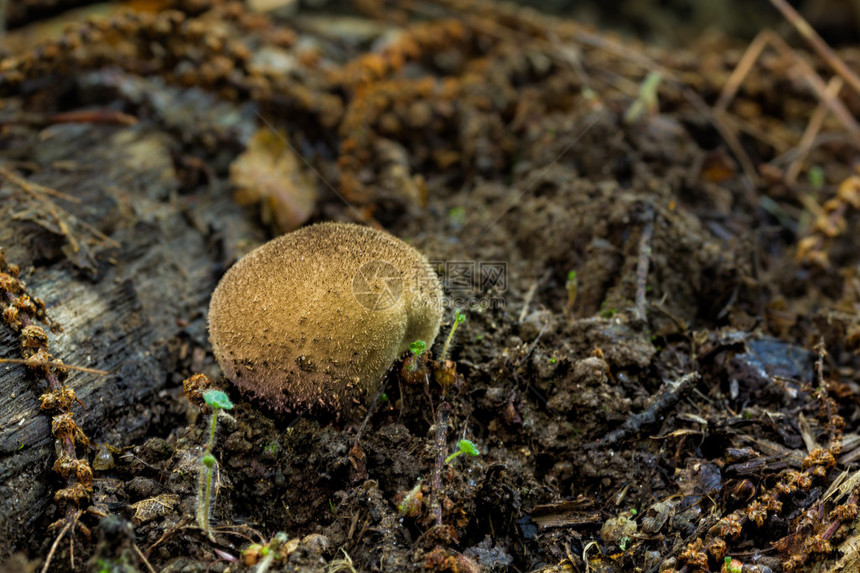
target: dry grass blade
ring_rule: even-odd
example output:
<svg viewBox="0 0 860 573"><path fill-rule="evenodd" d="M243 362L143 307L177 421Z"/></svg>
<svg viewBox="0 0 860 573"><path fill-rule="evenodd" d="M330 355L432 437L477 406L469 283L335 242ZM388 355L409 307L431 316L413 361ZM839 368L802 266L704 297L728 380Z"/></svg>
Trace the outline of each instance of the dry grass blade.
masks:
<svg viewBox="0 0 860 573"><path fill-rule="evenodd" d="M741 129L753 136L777 148L776 142L770 140L766 133L759 133L754 129L745 129L733 121L727 110L741 86L766 48L770 45L783 56L791 59L811 88L820 102L796 148L795 158L785 174L785 180L789 185L795 181L802 166L802 161L811 149L819 132L827 111L831 111L849 133L855 145L860 144L860 125L838 96L842 86L842 80L835 78L826 84L810 65L785 43L781 37L769 30L764 30L752 41L738 63L724 86L720 96L713 108L714 123L737 157L745 173L749 176L754 168L751 161L744 151L735 131Z"/></svg>
<svg viewBox="0 0 860 573"><path fill-rule="evenodd" d="M30 221L55 234L61 235L66 239L67 245L64 252L71 262L77 266L94 272L98 265L92 247L120 248L120 244L89 224L82 221L55 203L53 197L80 204L79 198L30 182L6 168L0 166L0 176L25 193L23 196L13 194L13 198L17 199L22 210L10 214L12 219Z"/></svg>
<svg viewBox="0 0 860 573"><path fill-rule="evenodd" d="M860 94L860 79L828 45L823 39L795 9L784 0L769 0L796 29L823 60L840 76L851 86L854 91Z"/></svg>
<svg viewBox="0 0 860 573"><path fill-rule="evenodd" d="M770 30L763 30L751 43L727 81L717 102L714 107L715 111L725 112L745 79L765 48L770 45L782 55L791 59L818 98L829 107L855 139L860 141L860 126L851 113L838 98L830 97L826 83L805 60L797 55L793 49L778 35Z"/></svg>
<svg viewBox="0 0 860 573"><path fill-rule="evenodd" d="M689 102L700 110L710 121L715 128L723 138L728 146L739 162L744 173L751 184L756 185L759 179L754 165L751 159L744 149L734 129L731 128L726 120L727 112L719 108L710 109L698 93L690 89L685 89L684 94Z"/></svg>
<svg viewBox="0 0 860 573"><path fill-rule="evenodd" d="M61 199L80 204L81 200L76 197L55 190L29 181L19 176L12 171L4 167L0 167L0 174L8 180L23 190L35 194L46 194Z"/></svg>
<svg viewBox="0 0 860 573"><path fill-rule="evenodd" d="M0 358L0 363L17 364L31 366L54 367L59 365L47 361L19 359ZM108 371L72 365L62 364L62 368L100 375L107 375L111 373Z"/></svg>
<svg viewBox="0 0 860 573"><path fill-rule="evenodd" d="M803 165L803 162L811 149L820 130L823 122L829 110L826 101L822 101L815 110L800 141L796 147L796 155L787 169L784 178L786 182L790 185L794 183ZM833 77L827 85L826 94L829 100L836 100L843 85L843 80L838 77Z"/></svg>

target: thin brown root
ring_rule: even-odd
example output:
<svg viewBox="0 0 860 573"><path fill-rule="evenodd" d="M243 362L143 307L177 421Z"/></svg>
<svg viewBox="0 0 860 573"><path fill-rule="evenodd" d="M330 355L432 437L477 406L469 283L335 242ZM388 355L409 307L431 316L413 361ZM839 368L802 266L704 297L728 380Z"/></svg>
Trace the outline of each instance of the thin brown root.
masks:
<svg viewBox="0 0 860 573"><path fill-rule="evenodd" d="M74 551L74 532L69 536L70 544L70 555L69 553L70 561L70 565L72 570L76 569L75 568ZM74 525L77 521L77 515L72 525Z"/></svg>
<svg viewBox="0 0 860 573"><path fill-rule="evenodd" d="M184 519L177 524L171 528L165 531L159 539L152 545L146 550L146 555L150 554L154 549L166 540L177 532L188 527Z"/></svg>
<svg viewBox="0 0 860 573"><path fill-rule="evenodd" d="M66 524L62 528L55 539L48 554L44 565L40 573L45 573L48 571L50 564L57 549L61 540L73 525L74 521L67 520Z"/></svg>
<svg viewBox="0 0 860 573"><path fill-rule="evenodd" d="M384 379L378 389L376 394L360 427L354 439L354 445L358 446L361 438L371 418L375 411L386 385L386 381Z"/></svg>
<svg viewBox="0 0 860 573"><path fill-rule="evenodd" d="M134 550L138 557L150 573L156 573L154 569L149 562L146 556L136 544L132 544Z"/></svg>
<svg viewBox="0 0 860 573"><path fill-rule="evenodd" d="M263 544L267 541L261 532L245 524L235 526L225 526L212 528L214 532L225 535L231 535L245 540L251 543L258 543ZM250 535L256 535L257 539L255 539Z"/></svg>

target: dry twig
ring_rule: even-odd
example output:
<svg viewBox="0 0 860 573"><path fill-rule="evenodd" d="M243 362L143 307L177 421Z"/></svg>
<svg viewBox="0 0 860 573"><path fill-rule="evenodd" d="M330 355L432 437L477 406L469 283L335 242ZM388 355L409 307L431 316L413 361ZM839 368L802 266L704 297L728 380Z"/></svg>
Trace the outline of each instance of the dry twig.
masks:
<svg viewBox="0 0 860 573"><path fill-rule="evenodd" d="M442 495L441 474L447 452L447 437L448 421L452 407L446 402L442 402L437 411L438 416L436 423L436 457L431 481L432 495L431 509L434 513L435 517L436 526L442 526Z"/></svg>
<svg viewBox="0 0 860 573"><path fill-rule="evenodd" d="M642 232L639 244L639 251L636 276L636 309L638 320L645 324L646 318L646 307L647 303L646 294L647 280L651 251L651 241L653 234L655 216L653 210L649 209L650 212L646 215L646 222Z"/></svg>
<svg viewBox="0 0 860 573"><path fill-rule="evenodd" d="M652 400L650 405L643 411L632 415L618 428L608 434L593 446L604 448L610 447L629 436L638 432L645 426L653 423L670 408L674 406L689 389L702 378L698 372L692 372L664 385L657 396Z"/></svg>

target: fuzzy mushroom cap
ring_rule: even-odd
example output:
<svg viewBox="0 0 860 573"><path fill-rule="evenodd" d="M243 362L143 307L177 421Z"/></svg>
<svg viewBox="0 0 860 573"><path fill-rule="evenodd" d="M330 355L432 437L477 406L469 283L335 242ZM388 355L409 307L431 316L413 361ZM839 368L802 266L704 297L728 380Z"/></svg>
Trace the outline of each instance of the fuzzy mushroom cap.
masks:
<svg viewBox="0 0 860 573"><path fill-rule="evenodd" d="M289 411L324 410L347 411L367 402L391 364L416 340L424 340L430 346L438 333L442 316L442 290L437 276L422 253L390 234L354 224L324 223L299 229L268 242L239 260L225 275L213 293L209 314L209 331L214 353L227 378L243 390L266 402L275 409Z"/></svg>

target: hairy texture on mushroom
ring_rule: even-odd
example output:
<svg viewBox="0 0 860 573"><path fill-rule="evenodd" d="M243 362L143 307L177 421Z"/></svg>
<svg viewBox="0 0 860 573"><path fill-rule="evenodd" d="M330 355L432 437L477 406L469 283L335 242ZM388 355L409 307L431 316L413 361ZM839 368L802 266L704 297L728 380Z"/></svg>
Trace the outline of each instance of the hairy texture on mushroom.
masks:
<svg viewBox="0 0 860 573"><path fill-rule="evenodd" d="M392 363L418 338L431 345L438 332L442 316L442 291L438 278L422 253L387 233L354 224L324 223L303 228L272 240L243 257L225 275L212 295L209 317L210 338L216 358L230 381L276 409L288 411L332 410L340 414L368 401Z"/></svg>

